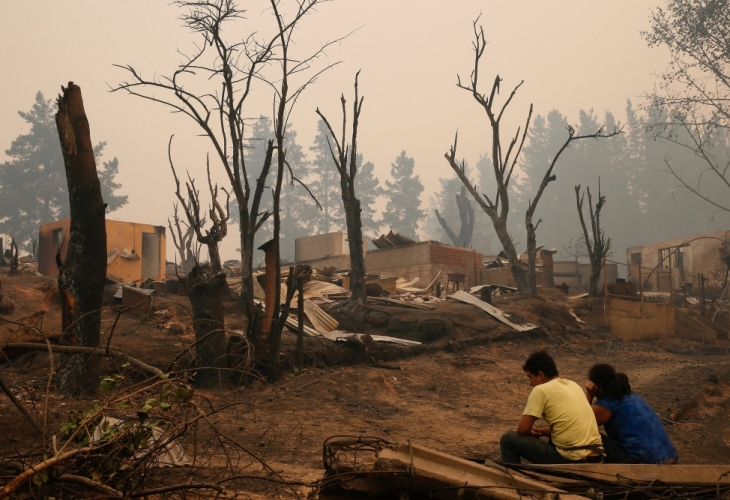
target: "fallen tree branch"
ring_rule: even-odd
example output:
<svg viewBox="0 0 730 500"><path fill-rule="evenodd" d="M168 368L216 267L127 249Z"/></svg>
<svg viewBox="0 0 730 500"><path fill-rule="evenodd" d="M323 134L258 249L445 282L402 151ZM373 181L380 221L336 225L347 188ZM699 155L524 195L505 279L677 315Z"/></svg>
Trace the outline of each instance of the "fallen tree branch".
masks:
<svg viewBox="0 0 730 500"><path fill-rule="evenodd" d="M75 449L59 455L50 458L27 469L2 488L0 491L0 499L7 497L9 495L22 484L40 472L51 467L64 460L74 456L80 453L85 453L90 452L96 449L96 447L90 446Z"/></svg>
<svg viewBox="0 0 730 500"><path fill-rule="evenodd" d="M43 344L35 343L10 343L2 346L2 349L15 349L20 350L24 349L31 350L46 350L50 347L52 351L61 353L80 354L97 354L102 356L120 359L146 372L156 376L160 376L164 374L161 370L153 366L147 364L120 351L101 348L74 346L63 346L57 345L47 346Z"/></svg>
<svg viewBox="0 0 730 500"><path fill-rule="evenodd" d="M218 481L218 485L225 482L233 481L239 479L249 479L288 485L291 486L297 486L312 487L312 482L308 483L300 481L288 481L283 479L279 479L264 477L253 475L240 474L238 475L230 476Z"/></svg>
<svg viewBox="0 0 730 500"><path fill-rule="evenodd" d="M174 491L185 489L214 489L220 493L224 493L225 490L220 486L214 483L182 483L174 485L167 486L146 490L129 495L130 498L135 498Z"/></svg>
<svg viewBox="0 0 730 500"><path fill-rule="evenodd" d="M107 494L108 496L121 498L123 497L123 493L111 487L86 477L75 475L65 474L55 479L55 481L60 482L75 483L100 492Z"/></svg>
<svg viewBox="0 0 730 500"><path fill-rule="evenodd" d="M0 378L0 388L8 397L11 401L20 411L26 418L36 429L40 434L43 434L43 430L40 425L37 421L27 410L21 403L12 393L1 377Z"/></svg>

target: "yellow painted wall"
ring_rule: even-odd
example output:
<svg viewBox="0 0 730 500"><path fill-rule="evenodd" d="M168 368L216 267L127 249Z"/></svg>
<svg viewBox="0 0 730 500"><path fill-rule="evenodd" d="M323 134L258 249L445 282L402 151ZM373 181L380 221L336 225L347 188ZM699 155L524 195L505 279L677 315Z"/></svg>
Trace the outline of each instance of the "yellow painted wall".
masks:
<svg viewBox="0 0 730 500"><path fill-rule="evenodd" d="M120 221L106 220L107 240L107 253L116 247L121 253L125 249L140 256L140 260L133 260L125 259L119 256L107 266L107 272L127 282L142 280L142 241L144 233L160 234L159 274L152 279L164 279L166 263L166 234L165 227ZM67 234L70 226L70 218L39 226L39 272L45 276L56 276L58 272L55 260L57 247L53 245L52 238L53 230L60 228ZM68 233L61 250L61 258L65 258L68 242Z"/></svg>

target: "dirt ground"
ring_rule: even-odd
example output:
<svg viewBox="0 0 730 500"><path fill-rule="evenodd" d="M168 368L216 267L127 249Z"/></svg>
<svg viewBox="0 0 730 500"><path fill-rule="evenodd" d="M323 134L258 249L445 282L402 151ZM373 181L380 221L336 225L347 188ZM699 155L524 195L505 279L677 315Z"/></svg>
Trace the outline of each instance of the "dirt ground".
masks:
<svg viewBox="0 0 730 500"><path fill-rule="evenodd" d="M221 413L217 423L223 430L254 450L287 479L309 482L322 477L322 442L331 435L377 435L393 441L412 441L456 456L474 458L499 458L499 435L515 426L530 390L520 365L536 349L546 349L555 357L561 375L583 385L587 369L596 362L609 362L629 375L632 389L647 400L661 416L684 464L730 463L730 349L677 339L624 343L607 332L583 327L567 312L570 307L565 297L554 291L544 291L538 298L504 297L495 304L513 314L513 319L539 324L537 332L517 333L471 306L450 301L438 302L433 312L382 306L372 308L387 312L404 324L411 320L438 319L448 326L448 333L420 347L374 344L367 346L311 338L306 341L307 367L300 374L291 369L296 335L283 334L285 376L273 386L260 381L225 391L201 391L214 406L243 401L246 409L233 414ZM186 312L187 298L162 294L156 297L150 314L137 317L122 315L111 339L111 346L165 370L168 362L193 342L193 332ZM60 329L60 317L52 280L26 274L2 278L3 294L16 305L11 318L34 322L47 332ZM25 403L40 402L45 392L48 358L42 351L19 356L0 365L0 375ZM4 395L0 399L0 450L22 449L31 429ZM51 392L51 429L71 411L80 411L93 405L94 392L73 399ZM344 330L417 338L418 332L393 332L368 326L359 318L349 318L340 325ZM242 321L233 302L228 305L227 327L240 329ZM110 296L109 307L102 318L106 336L116 316ZM103 369L112 373L119 363L105 360ZM0 336L18 327L0 323ZM181 324L183 333L171 333ZM98 382L90 380L88 391Z"/></svg>

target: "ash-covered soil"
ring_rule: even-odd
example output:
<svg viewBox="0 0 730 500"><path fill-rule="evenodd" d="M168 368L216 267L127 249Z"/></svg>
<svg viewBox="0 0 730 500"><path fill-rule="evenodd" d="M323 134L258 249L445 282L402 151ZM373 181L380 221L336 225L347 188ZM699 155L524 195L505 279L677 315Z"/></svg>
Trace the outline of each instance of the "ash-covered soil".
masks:
<svg viewBox="0 0 730 500"><path fill-rule="evenodd" d="M471 306L450 301L436 302L432 312L376 305L372 309L388 312L397 324L438 320L447 325L447 332L417 347L380 344L337 343L324 339L306 338L307 368L300 374L292 369L296 336L288 331L283 337L285 376L274 385L258 381L226 391L200 391L214 406L237 402L247 403L234 414L221 413L215 424L265 459L272 467L288 479L308 482L322 477L322 442L331 435L377 435L393 441L411 441L459 456L499 458L499 435L516 425L530 389L520 366L532 351L545 348L555 357L562 375L583 385L588 368L596 362L608 362L629 375L632 387L659 412L684 464L730 463L730 350L681 339L625 343L606 332L582 326L569 312L571 304L561 293L549 290L536 297L507 296L499 298L494 304L512 314L514 322L527 321L541 326L537 332L517 333ZM122 315L111 337L110 346L163 369L194 341L187 298L163 294L155 298L150 315L141 317ZM23 274L2 279L4 295L16 305L11 319L24 319L50 333L60 330L60 317L52 280ZM0 375L42 419L48 371L48 356L43 351L20 355L0 365ZM34 432L6 397L0 395L0 455L24 449L32 443ZM50 392L49 428L54 429L72 411L82 411L94 405L98 380L90 379L77 399ZM340 327L351 332L422 338L424 331L371 326L358 317L348 317ZM233 302L227 305L227 328L236 329L244 324ZM109 296L109 309L102 315L106 341L117 315ZM119 361L103 360L96 377L119 370ZM19 331L19 327L0 322L0 336Z"/></svg>

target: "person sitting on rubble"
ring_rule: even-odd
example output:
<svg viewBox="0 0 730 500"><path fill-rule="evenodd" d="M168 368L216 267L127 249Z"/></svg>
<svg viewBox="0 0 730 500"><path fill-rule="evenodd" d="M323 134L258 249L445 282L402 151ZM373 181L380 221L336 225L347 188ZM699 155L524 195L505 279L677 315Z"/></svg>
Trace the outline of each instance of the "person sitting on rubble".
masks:
<svg viewBox="0 0 730 500"><path fill-rule="evenodd" d="M604 426L606 434L602 435L604 447L607 453L606 463L627 463L670 464L677 463L677 451L667 435L659 417L649 404L631 390L627 375L617 371L609 364L596 364L588 371L588 380L585 385L587 399L592 406L597 424Z"/></svg>
<svg viewBox="0 0 730 500"><path fill-rule="evenodd" d="M534 464L560 464L582 462L600 463L603 459L602 443L594 415L581 387L573 381L558 377L558 370L552 357L545 351L538 351L529 356L522 368L527 376L530 384L533 388L527 400L523 414L518 423L516 431L508 431L501 437L500 444L502 461L506 463L520 463L521 457ZM534 424L540 417L546 421L550 427L539 427ZM541 440L541 436L547 436L549 440Z"/></svg>

